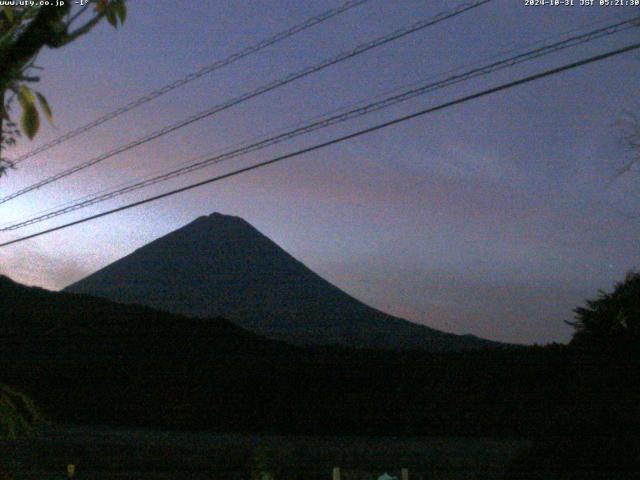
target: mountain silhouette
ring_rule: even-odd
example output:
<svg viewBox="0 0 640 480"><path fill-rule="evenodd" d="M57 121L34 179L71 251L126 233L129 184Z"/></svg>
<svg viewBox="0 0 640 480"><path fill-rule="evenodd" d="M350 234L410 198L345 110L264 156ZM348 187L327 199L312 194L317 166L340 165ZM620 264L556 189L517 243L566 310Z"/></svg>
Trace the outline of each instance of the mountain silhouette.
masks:
<svg viewBox="0 0 640 480"><path fill-rule="evenodd" d="M301 345L340 345L365 348L406 349L419 348L431 351L456 351L500 345L471 335L456 335L443 332L389 315L364 304L317 275L241 218L214 213L202 217L154 241L66 288L68 292L83 293L129 304L139 304L174 313L201 318L222 316L242 327L269 337Z"/></svg>

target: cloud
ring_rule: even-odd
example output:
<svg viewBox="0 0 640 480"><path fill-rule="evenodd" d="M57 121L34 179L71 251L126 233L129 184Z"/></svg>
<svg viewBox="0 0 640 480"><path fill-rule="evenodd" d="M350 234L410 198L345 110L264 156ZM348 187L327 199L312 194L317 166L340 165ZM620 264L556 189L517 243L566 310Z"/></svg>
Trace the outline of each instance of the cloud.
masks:
<svg viewBox="0 0 640 480"><path fill-rule="evenodd" d="M13 250L0 251L0 274L5 275L20 283L38 286L50 289L57 290L86 276L93 270L90 265L81 262L76 258L48 254L28 244L19 250Z"/></svg>

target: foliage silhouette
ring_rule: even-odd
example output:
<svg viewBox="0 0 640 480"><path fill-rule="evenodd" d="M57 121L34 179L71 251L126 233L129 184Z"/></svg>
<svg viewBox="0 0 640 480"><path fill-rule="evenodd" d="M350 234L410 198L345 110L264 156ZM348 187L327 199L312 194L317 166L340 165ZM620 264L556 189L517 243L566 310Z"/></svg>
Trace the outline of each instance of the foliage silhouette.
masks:
<svg viewBox="0 0 640 480"><path fill-rule="evenodd" d="M564 394L556 399L561 401L551 413L548 424L537 437L533 447L522 454L512 467L506 478L532 480L555 479L595 479L620 480L640 477L640 358L639 354L640 302L640 272L630 272L623 281L615 285L611 293L600 291L598 298L586 301L586 306L575 308L575 322L568 322L576 329L563 367L567 374Z"/></svg>
<svg viewBox="0 0 640 480"><path fill-rule="evenodd" d="M600 291L598 299L586 301L587 307L579 307L574 310L576 314L576 322L567 322L574 327L575 331L572 341L573 345L589 347L601 350L622 348L629 349L638 348L640 344L640 272L629 272L624 281L617 284L611 293Z"/></svg>
<svg viewBox="0 0 640 480"><path fill-rule="evenodd" d="M41 415L31 399L21 392L7 386L0 386L0 438L13 438L30 432L34 426L42 421Z"/></svg>
<svg viewBox="0 0 640 480"><path fill-rule="evenodd" d="M72 9L72 1L61 2L57 5L53 2L16 2L15 6L7 5L0 7L0 176L13 164L3 156L2 150L6 147L14 144L21 132L31 139L35 136L40 127L39 109L52 122L52 111L45 97L41 93L32 91L29 85L36 83L41 79L33 71L41 69L35 65L36 58L43 48L62 48L90 32L102 19L106 19L114 28L123 23L126 17L126 9L125 0L90 0L82 6ZM11 114L13 100L17 100L21 108L20 128L12 121Z"/></svg>
<svg viewBox="0 0 640 480"><path fill-rule="evenodd" d="M0 363L6 379L32 395L52 421L87 424L272 434L506 436L528 437L536 440L533 448L523 454L505 479L577 478L630 478L637 473L640 390L640 360L625 349L600 349L558 345L450 353L430 353L418 350L400 352L336 347L295 347L250 333L222 319L192 319L133 305L122 305L84 295L56 293L17 284L0 276L0 317L4 319ZM267 469L258 454L253 473L258 474Z"/></svg>
<svg viewBox="0 0 640 480"><path fill-rule="evenodd" d="M80 423L194 429L224 432L246 432L284 434L383 434L387 435L438 434L482 436L493 435L527 435L542 428L555 407L554 400L562 396L566 379L566 348L511 348L435 354L416 349L402 352L340 347L297 347L252 334L222 319L191 319L138 306L118 304L84 295L57 293L17 285L6 278L0 278L0 316L5 319L0 361L8 380L31 393L51 420Z"/></svg>

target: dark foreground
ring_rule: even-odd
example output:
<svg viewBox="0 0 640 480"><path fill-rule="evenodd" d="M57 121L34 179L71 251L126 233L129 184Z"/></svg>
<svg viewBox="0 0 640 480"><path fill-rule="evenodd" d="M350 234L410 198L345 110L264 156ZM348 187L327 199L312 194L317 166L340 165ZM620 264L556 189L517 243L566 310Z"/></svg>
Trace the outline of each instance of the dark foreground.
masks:
<svg viewBox="0 0 640 480"><path fill-rule="evenodd" d="M54 426L43 427L31 437L0 444L0 462L14 470L14 479L66 479L66 468L69 463L76 464L76 479L154 479L248 479L261 471L268 470L278 479L331 479L333 466L341 467L342 480L376 478L384 472L399 477L401 467L409 468L411 479L502 479L509 462L529 444L524 440L439 437L410 438L390 437L321 437L221 435L217 434Z"/></svg>

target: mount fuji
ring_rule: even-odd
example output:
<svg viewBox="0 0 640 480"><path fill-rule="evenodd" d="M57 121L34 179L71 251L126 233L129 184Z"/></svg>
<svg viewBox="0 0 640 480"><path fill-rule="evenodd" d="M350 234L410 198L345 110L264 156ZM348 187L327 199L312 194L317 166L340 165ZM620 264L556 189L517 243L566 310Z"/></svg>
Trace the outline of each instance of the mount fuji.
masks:
<svg viewBox="0 0 640 480"><path fill-rule="evenodd" d="M244 328L268 337L300 345L339 345L351 347L400 350L417 348L435 352L467 350L499 346L501 344L469 335L457 335L443 332L390 315L366 305L319 276L241 218L215 213L199 218L183 227L151 242L141 248L66 288L66 292L87 294L122 303L143 305L173 313L202 318L224 317Z"/></svg>

